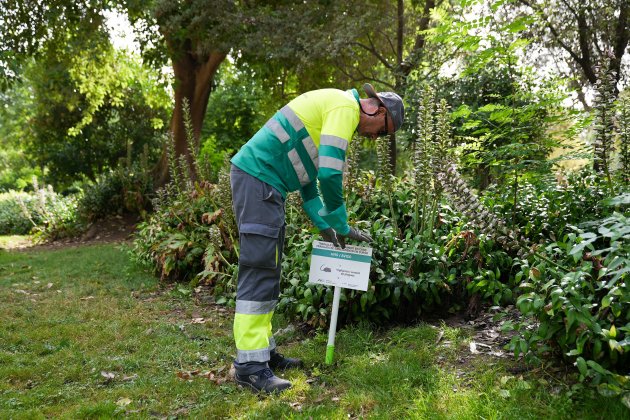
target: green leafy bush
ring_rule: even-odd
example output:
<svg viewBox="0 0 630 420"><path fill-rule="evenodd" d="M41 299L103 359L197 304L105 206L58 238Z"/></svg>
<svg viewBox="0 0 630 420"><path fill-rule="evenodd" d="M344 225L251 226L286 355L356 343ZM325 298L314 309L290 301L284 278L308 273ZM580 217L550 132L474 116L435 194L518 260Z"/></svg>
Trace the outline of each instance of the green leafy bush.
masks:
<svg viewBox="0 0 630 420"><path fill-rule="evenodd" d="M478 237L445 205L439 206L440 224L435 228L436 239L430 239L425 233L414 234L414 183L411 177L394 180L394 198L390 207L387 190L379 183L375 182L372 172L363 172L356 185L368 187L352 190L347 200L351 220L364 220L355 226L369 232L374 240L370 245L374 249L368 292L344 290L341 296L340 321L368 320L378 324L415 319L424 312L443 313L460 310L474 294L499 304L512 302L512 258L503 251L495 248L493 243ZM316 326L323 326L328 322L333 289L308 282L309 266L312 243L319 236L312 230L307 229L298 204L288 200L287 234L279 305L278 310ZM393 219L399 222L395 228L392 224ZM389 217L393 207L395 218Z"/></svg>
<svg viewBox="0 0 630 420"><path fill-rule="evenodd" d="M520 282L521 295L516 303L522 313L535 319L535 324L521 326L521 335L514 338L510 344L516 354L530 352L530 357L535 357L539 354L557 351L565 358L576 363L582 379L589 378L606 394L626 392L630 399L630 379L627 368L630 364L630 286L628 282L630 269L630 218L620 213L615 213L607 218L583 224L581 229L572 226L573 231L545 247L546 254L552 256L557 263L545 258L535 257L532 263L524 262L516 277Z"/></svg>
<svg viewBox="0 0 630 420"><path fill-rule="evenodd" d="M552 175L521 180L516 198L511 186L493 186L484 192L483 201L486 206L498 214L503 214L506 220L519 227L524 234L532 241L546 241L551 240L567 231L567 226L578 224L584 220L585 215L594 218L601 217L609 213L606 207L601 205L601 201L606 195L606 191L595 174L586 170L581 172L571 173L557 179Z"/></svg>
<svg viewBox="0 0 630 420"><path fill-rule="evenodd" d="M222 172L219 184L211 184L205 181L185 188L179 184L177 179L158 192L158 196L154 201L154 211L147 220L139 225L131 252L132 258L142 264L151 268L163 281L186 280L195 283L204 281L215 286L216 295L233 298L235 288L230 283L232 274L237 267L236 246L234 234L234 223L229 204L231 200L228 174Z"/></svg>
<svg viewBox="0 0 630 420"><path fill-rule="evenodd" d="M373 172L362 172L349 190L347 204L351 220L363 220L356 225L370 232L373 238L373 267L370 277L370 287L366 293L348 290L343 293L340 317L342 321L358 321L364 319L377 323L382 323L412 319L427 311L447 311L461 309L473 294L498 304L512 302L512 258L490 241L477 237L447 205L439 206L440 221L430 238L424 233L413 233L415 210L415 184L413 176L394 180L391 186L377 180ZM238 245L233 217L230 212L229 178L225 167L217 185L202 183L177 190L176 182L161 194L154 213L139 227L132 251L135 259L153 268L164 281L183 280L196 284L203 281L212 286L218 302L230 303L234 302L238 256ZM287 224L279 305L277 310L315 326L327 324L333 288L308 283L309 265L313 241L320 238L302 211L299 194L289 194L286 207ZM388 199L393 190L393 200Z"/></svg>
<svg viewBox="0 0 630 420"><path fill-rule="evenodd" d="M79 232L81 228L77 215L77 207L78 195L66 196L56 193L50 185L39 187L36 177L33 180L34 192L27 195L21 194L14 195L23 216L31 225L29 231L23 230L18 233L31 233L35 234L36 238L42 240L53 240L62 238L72 236ZM20 222L20 226L24 227L24 222L17 217L14 219ZM16 207L11 207L14 211Z"/></svg>
<svg viewBox="0 0 630 420"><path fill-rule="evenodd" d="M33 223L28 219L28 214L33 212L34 206L35 196L26 192L9 191L9 192L0 194L0 235L15 234L28 234L33 227ZM39 218L35 214L36 223L40 222ZM27 208L28 212L24 211L23 207Z"/></svg>
<svg viewBox="0 0 630 420"><path fill-rule="evenodd" d="M120 164L116 169L110 170L98 176L95 182L87 183L83 188L83 193L78 202L78 215L81 219L88 223L112 214L120 214L126 212L141 214L150 207L150 199L153 189L153 184L151 174L145 163L134 163L128 167Z"/></svg>

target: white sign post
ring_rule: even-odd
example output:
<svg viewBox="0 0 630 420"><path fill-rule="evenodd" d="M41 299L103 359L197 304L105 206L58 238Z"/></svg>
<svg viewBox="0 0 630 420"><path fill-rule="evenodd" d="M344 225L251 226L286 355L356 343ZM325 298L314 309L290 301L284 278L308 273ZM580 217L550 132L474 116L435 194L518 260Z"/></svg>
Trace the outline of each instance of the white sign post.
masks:
<svg viewBox="0 0 630 420"><path fill-rule="evenodd" d="M334 346L341 288L348 288L363 291L367 291L372 253L372 248L348 245L343 249L334 247L330 242L314 241L310 267L309 282L334 286L334 292L330 327L325 362L329 364L333 364Z"/></svg>

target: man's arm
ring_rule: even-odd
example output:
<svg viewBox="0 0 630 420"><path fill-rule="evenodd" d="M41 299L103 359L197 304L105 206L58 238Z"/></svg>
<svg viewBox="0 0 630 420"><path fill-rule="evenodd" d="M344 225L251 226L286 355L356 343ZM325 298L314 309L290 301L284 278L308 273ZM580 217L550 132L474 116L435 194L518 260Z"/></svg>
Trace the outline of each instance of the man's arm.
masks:
<svg viewBox="0 0 630 420"><path fill-rule="evenodd" d="M324 206L319 195L317 187L317 180L314 180L303 187L300 192L303 202L303 208L315 226L321 231L330 228L330 227L319 214L319 212Z"/></svg>
<svg viewBox="0 0 630 420"><path fill-rule="evenodd" d="M356 127L358 117L356 110L351 107L338 107L328 112L324 117L320 139L319 156L319 169L318 176L321 193L323 200L323 207L319 210L319 214L326 223L341 235L347 235L350 230L347 220L347 215L343 193L343 171L348 143Z"/></svg>

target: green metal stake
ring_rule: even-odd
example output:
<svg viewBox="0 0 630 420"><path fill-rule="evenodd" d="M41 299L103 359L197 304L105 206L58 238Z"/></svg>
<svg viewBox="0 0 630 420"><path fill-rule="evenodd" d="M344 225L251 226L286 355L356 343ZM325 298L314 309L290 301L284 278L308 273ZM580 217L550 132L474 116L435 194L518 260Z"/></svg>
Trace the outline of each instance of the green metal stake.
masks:
<svg viewBox="0 0 630 420"><path fill-rule="evenodd" d="M326 352L325 364L332 365L334 358L334 348L336 329L339 306L341 287L335 285L334 292L331 319L329 331L328 342Z"/></svg>

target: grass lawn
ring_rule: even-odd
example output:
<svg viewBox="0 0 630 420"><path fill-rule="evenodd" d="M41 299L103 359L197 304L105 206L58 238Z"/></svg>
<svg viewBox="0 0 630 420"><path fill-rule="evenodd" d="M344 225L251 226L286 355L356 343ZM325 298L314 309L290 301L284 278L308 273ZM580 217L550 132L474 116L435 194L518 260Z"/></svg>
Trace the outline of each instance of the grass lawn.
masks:
<svg viewBox="0 0 630 420"><path fill-rule="evenodd" d="M331 367L323 364L327 331L307 338L294 330L279 338L284 354L302 357L307 369L283 374L295 384L284 394L262 398L226 380L234 351L231 332L232 311L198 303L184 287L159 287L156 279L130 264L125 250L118 245L108 244L52 250L0 251L0 418L186 417L336 418L361 417L386 418L568 418L629 419L630 413L618 400L604 398L587 390L576 391L542 369L522 374L510 373L514 362L481 356L463 359L462 354L468 354L468 332L460 329L425 324L374 331L368 326L347 327L338 332L336 349L337 363ZM279 329L287 325L280 319Z"/></svg>

